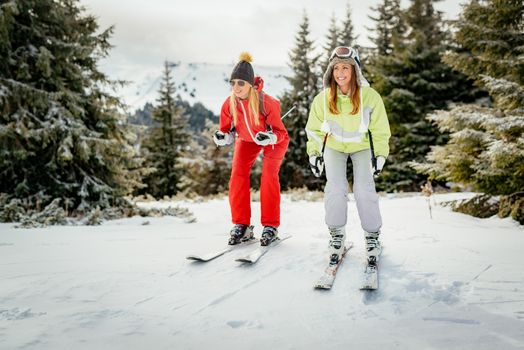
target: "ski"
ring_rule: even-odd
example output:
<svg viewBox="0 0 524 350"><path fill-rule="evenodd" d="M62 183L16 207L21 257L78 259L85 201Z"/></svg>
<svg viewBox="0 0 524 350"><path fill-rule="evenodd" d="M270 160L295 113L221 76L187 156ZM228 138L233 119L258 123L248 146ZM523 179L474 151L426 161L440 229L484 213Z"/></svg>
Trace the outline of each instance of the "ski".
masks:
<svg viewBox="0 0 524 350"><path fill-rule="evenodd" d="M242 257L236 259L236 261L250 264L254 264L273 247L277 245L283 241L291 237L289 234L288 236L278 237L277 238L277 239L266 246L260 246L255 249L246 255Z"/></svg>
<svg viewBox="0 0 524 350"><path fill-rule="evenodd" d="M362 284L360 290L374 290L378 289L378 262L376 257L369 257L364 273L363 278Z"/></svg>
<svg viewBox="0 0 524 350"><path fill-rule="evenodd" d="M186 259L194 261L204 262L208 262L236 249L236 248L252 244L256 242L258 242L258 240L254 238L253 238L248 241L239 243L240 244L232 245L227 245L226 248L216 251L208 253L201 255L187 255Z"/></svg>
<svg viewBox="0 0 524 350"><path fill-rule="evenodd" d="M337 272L339 268L342 263L347 252L352 248L353 244L352 242L349 242L347 246L345 247L340 259L336 264L329 262L322 275L315 284L314 287L316 289L322 289L327 290L331 289L335 280Z"/></svg>

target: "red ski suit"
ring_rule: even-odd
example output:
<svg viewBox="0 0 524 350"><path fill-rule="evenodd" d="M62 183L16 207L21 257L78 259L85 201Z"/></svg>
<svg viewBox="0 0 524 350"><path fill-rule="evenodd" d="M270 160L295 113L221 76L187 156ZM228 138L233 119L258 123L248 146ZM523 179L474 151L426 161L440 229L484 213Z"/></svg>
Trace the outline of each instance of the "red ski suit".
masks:
<svg viewBox="0 0 524 350"><path fill-rule="evenodd" d="M260 190L261 214L261 225L266 226L280 227L280 195L279 170L289 143L289 136L282 122L280 112L280 102L272 97L264 93L263 98L265 115L260 111L258 117L260 125L255 125L250 115L248 100L237 100L237 122L235 126L237 137L235 145L231 175L229 185L229 199L233 224L241 224L250 225L251 215L250 192L250 173L252 166L261 150L263 149L263 163ZM229 96L223 103L220 116L220 131L227 134L233 126L233 117L230 111L230 101ZM267 132L269 126L277 138L276 144L263 147L254 143L254 138L257 132ZM263 79L256 76L254 87L260 94L263 87Z"/></svg>

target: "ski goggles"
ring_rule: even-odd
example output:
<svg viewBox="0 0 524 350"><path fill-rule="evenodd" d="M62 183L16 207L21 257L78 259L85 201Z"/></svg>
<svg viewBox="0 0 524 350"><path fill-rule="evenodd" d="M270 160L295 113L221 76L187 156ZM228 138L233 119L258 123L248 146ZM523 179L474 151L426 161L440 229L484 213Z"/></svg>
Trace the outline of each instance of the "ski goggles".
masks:
<svg viewBox="0 0 524 350"><path fill-rule="evenodd" d="M329 59L330 61L336 57L341 58L349 58L353 59L360 67L360 62L358 54L355 49L351 47L343 46L339 46L334 49Z"/></svg>
<svg viewBox="0 0 524 350"><path fill-rule="evenodd" d="M236 84L241 87L244 87L247 82L243 80L230 80L230 82L229 82L232 88L233 87L236 85Z"/></svg>

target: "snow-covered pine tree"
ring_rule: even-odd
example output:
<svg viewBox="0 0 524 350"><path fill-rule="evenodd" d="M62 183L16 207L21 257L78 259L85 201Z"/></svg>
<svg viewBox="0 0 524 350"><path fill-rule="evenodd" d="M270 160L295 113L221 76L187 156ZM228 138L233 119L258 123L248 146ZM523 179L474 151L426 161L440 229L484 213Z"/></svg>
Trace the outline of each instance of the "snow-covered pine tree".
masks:
<svg viewBox="0 0 524 350"><path fill-rule="evenodd" d="M158 104L153 110L152 117L154 122L145 135L142 147L144 151L147 166L155 169L144 178L144 182L147 186L146 192L157 198L175 195L181 190L180 186L180 182L184 173L184 166L181 161L185 154L190 136L187 130L187 122L183 115L184 111L177 103L175 96L176 90L169 62L165 61L161 86L158 92L159 96L157 100Z"/></svg>
<svg viewBox="0 0 524 350"><path fill-rule="evenodd" d="M217 147L213 141L212 136L214 131L218 130L218 125L212 122L208 119L206 122L206 126L199 138L206 141L205 145L196 145L190 163L187 168L187 176L184 177L185 186L185 190L188 194L195 193L202 196L214 195L227 192L231 170L234 146L232 145L225 147Z"/></svg>
<svg viewBox="0 0 524 350"><path fill-rule="evenodd" d="M289 54L290 61L289 66L292 71L292 75L286 78L292 87L280 97L282 114L283 114L295 105L296 109L283 120L290 137L290 144L280 172L281 184L283 188L301 187L305 185L312 188L319 188L321 181L311 175L306 148L306 142L305 127L308 117L311 104L314 98L319 91L320 74L315 71L319 57L314 54L314 45L310 38L309 19L305 12L299 30L295 38L295 46Z"/></svg>
<svg viewBox="0 0 524 350"><path fill-rule="evenodd" d="M0 2L0 104L0 189L11 201L21 199L20 203L30 211L39 211L52 202L66 210L67 214L86 213L97 206L102 209L128 203L121 198L140 184L139 161L131 144L133 136L127 128L121 100L107 92L119 85L99 71L97 65L100 59L106 57L111 46L109 42L113 29L109 28L99 33L96 18L85 13L85 9L74 0L13 0Z"/></svg>
<svg viewBox="0 0 524 350"><path fill-rule="evenodd" d="M455 22L455 26L458 30L455 34L454 41L459 44L459 48L452 52L447 53L444 57L444 61L455 69L462 72L478 82L483 75L499 78L504 78L522 85L524 78L524 63L519 56L522 52L522 42L524 35L523 20L523 13L524 3L519 0L472 0L464 9L459 20Z"/></svg>
<svg viewBox="0 0 524 350"><path fill-rule="evenodd" d="M473 186L475 190L491 195L506 195L501 200L508 206L501 206L499 213L502 217L509 215L524 224L524 60L524 3L519 0L473 0L466 6L456 24L455 39L459 45L458 51L446 53L444 61L458 71L475 80L477 85L488 90L492 100L492 105L471 104L457 106L449 111L439 111L431 115L429 119L437 123L440 129L451 133L449 142L445 145L434 147L427 157L429 163L415 165L418 170L429 175L433 178Z"/></svg>
<svg viewBox="0 0 524 350"><path fill-rule="evenodd" d="M374 60L373 87L382 95L388 113L392 134L390 142L391 150L388 163L377 182L378 187L389 191L396 190L416 190L427 179L408 165L412 161L422 161L432 145L443 144L447 139L447 135L439 133L438 129L425 118L426 114L434 110L446 108L449 102L460 100L467 97L470 89L466 80L461 74L455 73L441 61L441 54L447 50L449 33L443 29L442 13L433 8L434 0L411 0L411 5L400 14L406 22L406 33L393 33L394 50L388 56L380 56Z"/></svg>

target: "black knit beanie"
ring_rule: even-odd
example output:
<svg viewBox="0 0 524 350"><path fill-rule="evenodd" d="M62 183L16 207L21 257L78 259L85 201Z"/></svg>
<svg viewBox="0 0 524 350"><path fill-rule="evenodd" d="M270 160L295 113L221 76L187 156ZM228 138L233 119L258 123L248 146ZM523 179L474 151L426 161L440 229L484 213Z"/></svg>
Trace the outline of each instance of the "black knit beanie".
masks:
<svg viewBox="0 0 524 350"><path fill-rule="evenodd" d="M252 65L249 63L252 62L252 56L246 52L242 52L239 58L240 61L236 64L232 72L230 80L236 79L240 79L246 81L253 86L254 84L254 71Z"/></svg>

